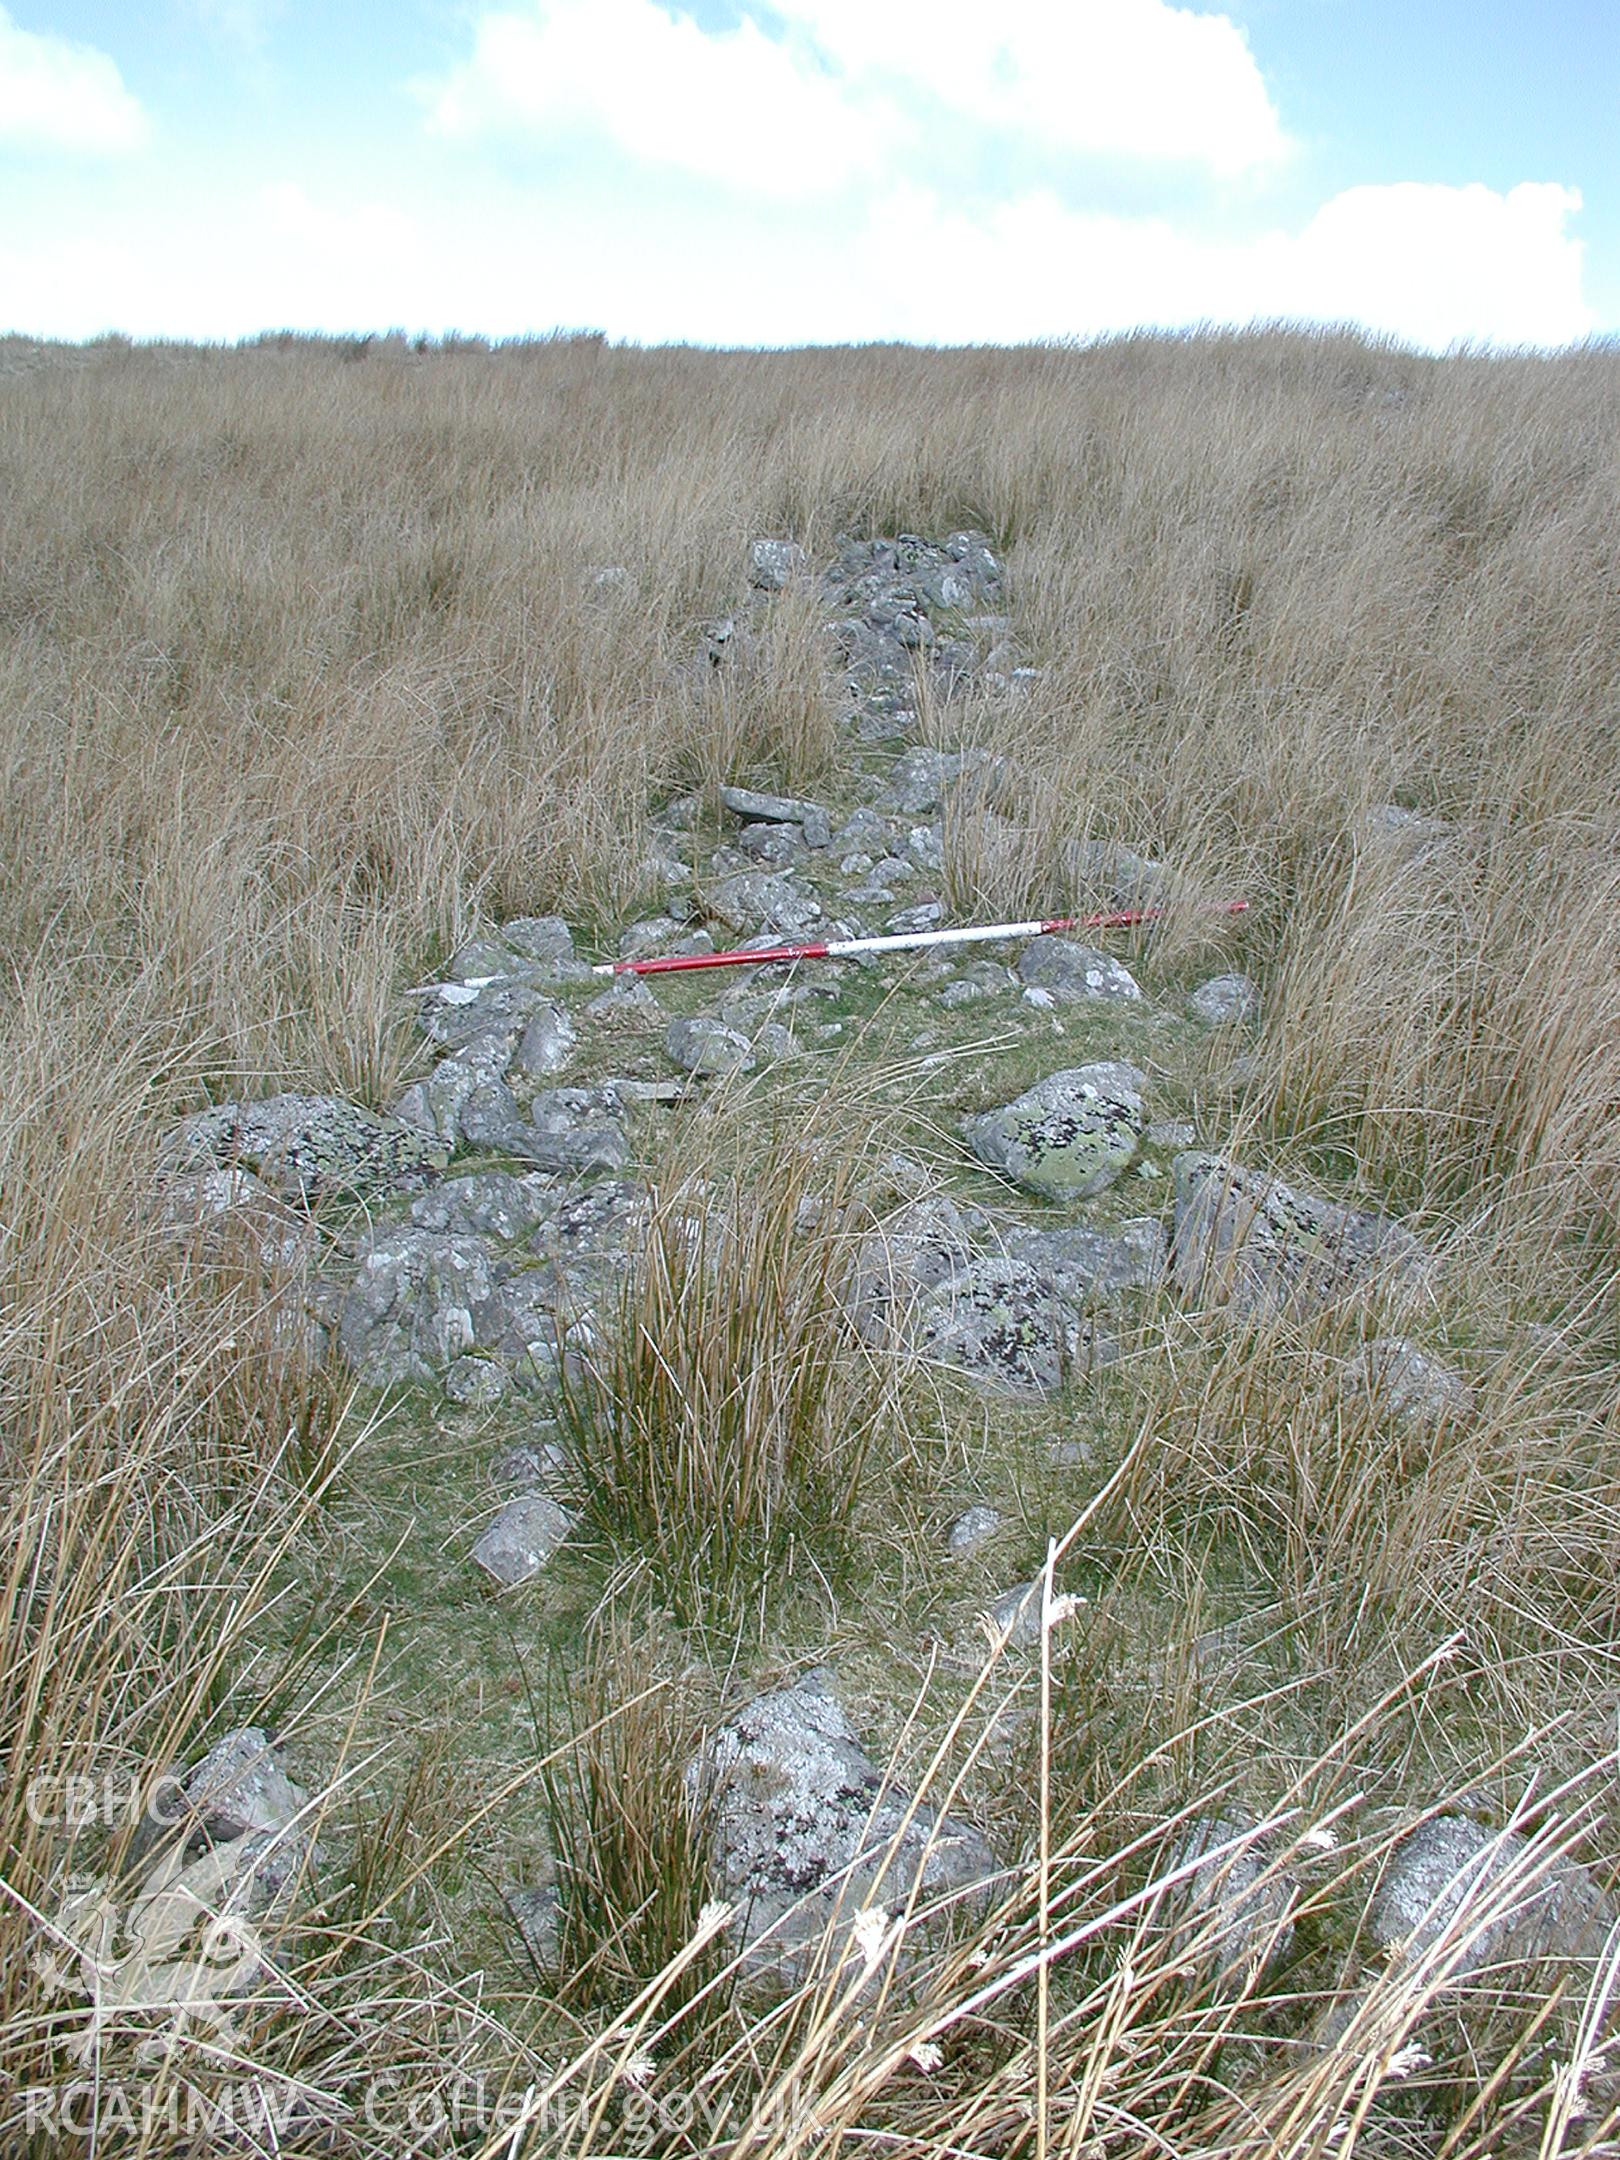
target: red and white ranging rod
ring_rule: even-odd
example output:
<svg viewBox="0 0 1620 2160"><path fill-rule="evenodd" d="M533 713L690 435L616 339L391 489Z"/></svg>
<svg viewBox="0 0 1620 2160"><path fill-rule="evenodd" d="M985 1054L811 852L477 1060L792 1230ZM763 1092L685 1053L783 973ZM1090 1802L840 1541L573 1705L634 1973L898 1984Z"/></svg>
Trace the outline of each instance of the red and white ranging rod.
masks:
<svg viewBox="0 0 1620 2160"><path fill-rule="evenodd" d="M867 954L1023 938L1028 939L1063 931L1123 928L1163 919L1167 912L1163 907L1100 913L1082 917L1065 917L869 937L788 943L762 948L632 959L596 964L593 971L598 975L648 974L831 958L852 958ZM1247 910L1249 903L1243 899L1220 904L1220 912L1236 915Z"/></svg>

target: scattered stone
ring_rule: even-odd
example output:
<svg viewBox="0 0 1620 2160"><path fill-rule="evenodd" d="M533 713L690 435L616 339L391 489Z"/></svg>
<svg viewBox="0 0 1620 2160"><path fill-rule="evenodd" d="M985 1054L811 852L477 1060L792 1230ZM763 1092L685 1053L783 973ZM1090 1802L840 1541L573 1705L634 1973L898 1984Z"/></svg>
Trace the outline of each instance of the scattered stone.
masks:
<svg viewBox="0 0 1620 2160"><path fill-rule="evenodd" d="M715 1075L752 1070L755 1062L749 1040L736 1030L713 1018L695 1017L671 1020L665 1039L666 1052L673 1062L694 1075Z"/></svg>
<svg viewBox="0 0 1620 2160"><path fill-rule="evenodd" d="M931 902L898 911L889 918L885 928L889 933L897 935L913 935L927 932L939 926L943 920L944 908L940 903Z"/></svg>
<svg viewBox="0 0 1620 2160"><path fill-rule="evenodd" d="M277 1745L265 1729L253 1726L228 1733L177 1783L171 1780L157 1788L149 1813L131 1840L128 1865L143 1872L157 1853L179 1849L188 1864L212 1848L240 1844L227 1902L237 1910L260 1915L279 1909L318 1856L312 1827L302 1819L309 1807L309 1795L286 1776Z"/></svg>
<svg viewBox="0 0 1620 2160"><path fill-rule="evenodd" d="M818 849L827 847L831 840L831 815L823 806L812 801L778 796L738 787L728 787L720 789L721 801L725 808L746 821L781 824L799 828L808 847Z"/></svg>
<svg viewBox="0 0 1620 2160"><path fill-rule="evenodd" d="M572 933L568 924L559 916L514 918L500 926L499 935L502 942L522 959L535 968L552 968L562 971L577 968L579 964L574 953Z"/></svg>
<svg viewBox="0 0 1620 2160"><path fill-rule="evenodd" d="M469 1556L499 1588L508 1589L523 1585L539 1574L563 1543L573 1526L573 1517L557 1501L542 1492L527 1492L504 1505L478 1538Z"/></svg>
<svg viewBox="0 0 1620 2160"><path fill-rule="evenodd" d="M1163 1121L1148 1124L1145 1137L1152 1146L1171 1151L1186 1151L1195 1147L1197 1136L1195 1125L1186 1121Z"/></svg>
<svg viewBox="0 0 1620 2160"><path fill-rule="evenodd" d="M614 978L609 988L588 1002L583 1010L586 1018L606 1021L655 1015L662 1016L663 1008L643 977L628 973Z"/></svg>
<svg viewBox="0 0 1620 2160"><path fill-rule="evenodd" d="M579 1175L595 1170L615 1171L626 1166L630 1158L629 1142L619 1121L619 1101L610 1089L555 1089L536 1095L530 1109L530 1122L512 1151L542 1170Z"/></svg>
<svg viewBox="0 0 1620 2160"><path fill-rule="evenodd" d="M1039 1574L1031 1580L1017 1585L997 1597L986 1616L991 1630L998 1639L1005 1635L1008 1648L1028 1648L1038 1646L1042 1635L1043 1577ZM1085 1601L1059 1592L1054 1596L1050 1610L1053 1629L1065 1623Z"/></svg>
<svg viewBox="0 0 1620 2160"><path fill-rule="evenodd" d="M789 937L802 935L820 920L822 909L814 896L796 885L787 874L754 872L729 877L716 888L709 903L714 917L736 932L753 932L762 929Z"/></svg>
<svg viewBox="0 0 1620 2160"><path fill-rule="evenodd" d="M1076 1201L1104 1190L1135 1160L1143 1132L1142 1075L1134 1068L1120 1063L1100 1063L1055 1073L1001 1109L968 1121L967 1142L979 1159L1030 1191L1052 1198Z"/></svg>
<svg viewBox="0 0 1620 2160"><path fill-rule="evenodd" d="M151 1220L178 1240L237 1254L250 1250L269 1274L302 1277L313 1263L319 1250L317 1234L308 1216L280 1198L268 1184L248 1170L211 1168L166 1178L160 1183L151 1207Z"/></svg>
<svg viewBox="0 0 1620 2160"><path fill-rule="evenodd" d="M945 1536L946 1549L955 1557L967 1557L992 1538L1002 1526L1005 1519L998 1509L982 1503L968 1507L949 1527Z"/></svg>
<svg viewBox="0 0 1620 2160"><path fill-rule="evenodd" d="M773 593L785 590L795 578L804 575L808 567L808 558L804 549L795 542L782 539L766 538L753 541L750 550L750 583L756 590Z"/></svg>
<svg viewBox="0 0 1620 2160"><path fill-rule="evenodd" d="M1236 1313L1301 1312L1378 1283L1420 1284L1434 1273L1434 1261L1411 1231L1388 1219L1294 1190L1271 1177L1209 1154L1189 1153L1174 1158L1175 1202L1171 1257L1171 1276L1181 1293L1207 1303L1223 1303Z"/></svg>
<svg viewBox="0 0 1620 2160"><path fill-rule="evenodd" d="M622 959L639 959L667 951L675 939L683 935L684 923L666 914L641 920L629 926L621 935L618 942L618 957Z"/></svg>
<svg viewBox="0 0 1620 2160"><path fill-rule="evenodd" d="M545 1004L538 1009L525 1027L508 1070L526 1078L549 1076L565 1067L577 1041L576 1031L565 1012L555 1004Z"/></svg>
<svg viewBox="0 0 1620 2160"><path fill-rule="evenodd" d="M867 1343L897 1346L913 1343L916 1304L928 1292L948 1283L973 1258L972 1231L964 1213L944 1195L924 1195L892 1213L861 1240L855 1254L845 1299L854 1331ZM908 1166L926 1186L928 1174L918 1166Z"/></svg>
<svg viewBox="0 0 1620 2160"><path fill-rule="evenodd" d="M738 1904L737 1928L751 1968L790 1985L812 1963L829 1925L846 1937L862 1912L880 1908L884 1917L915 1904L912 1926L923 1924L931 1911L979 1904L996 1873L994 1856L981 1833L887 1783L862 1747L824 1672L747 1703L688 1767L687 1782L694 1802L713 1789L717 1864L727 1892Z"/></svg>
<svg viewBox="0 0 1620 2160"><path fill-rule="evenodd" d="M503 1081L477 1086L468 1096L460 1112L459 1136L468 1146L484 1150L525 1155L527 1128L515 1097Z"/></svg>
<svg viewBox="0 0 1620 2160"><path fill-rule="evenodd" d="M1200 1816L1191 1823L1169 1857L1169 1872L1192 1866L1191 1876L1167 1890L1161 1911L1174 1917L1174 1932L1181 1957L1212 1966L1217 1977L1224 1982L1248 1982L1288 1957L1296 1935L1292 1915L1298 1896L1298 1884L1276 1866L1252 1818L1229 1815Z"/></svg>
<svg viewBox="0 0 1620 2160"><path fill-rule="evenodd" d="M1615 1916L1609 1902L1585 1869L1569 1860L1540 1861L1531 1842L1513 1831L1493 1832L1467 1816L1442 1815L1421 1823L1395 1846L1367 1910L1366 1925L1371 1942L1394 1957L1418 1959L1446 1938L1469 1937L1452 1970L1458 1979L1498 1962L1548 1958L1563 1960L1592 1957L1601 1947ZM1476 1929L1469 1926L1475 1911L1494 1907L1494 1915Z"/></svg>
<svg viewBox="0 0 1620 2160"><path fill-rule="evenodd" d="M1380 1338L1344 1362L1348 1384L1353 1392L1368 1396L1375 1406L1412 1428L1431 1428L1465 1419L1473 1412L1474 1394L1457 1369L1402 1337Z"/></svg>
<svg viewBox="0 0 1620 2160"><path fill-rule="evenodd" d="M1027 946L1016 964L1020 980L1030 986L1043 989L1061 1004L1103 999L1138 1002L1143 994L1133 976L1111 956L1055 936L1045 936Z"/></svg>
<svg viewBox="0 0 1620 2160"><path fill-rule="evenodd" d="M513 1044L510 1032L494 1032L473 1037L458 1050L440 1060L429 1075L406 1090L393 1107L393 1114L404 1122L438 1137L453 1147L462 1141L481 1145L477 1129L490 1109L491 1097L473 1115L473 1130L466 1129L462 1120L477 1096L492 1089L505 1094L509 1122L519 1122L515 1103L503 1086Z"/></svg>
<svg viewBox="0 0 1620 2160"><path fill-rule="evenodd" d="M492 1409L507 1397L511 1388L511 1376L503 1365L487 1357L464 1356L453 1361L442 1376L445 1396L460 1409L478 1410Z"/></svg>
<svg viewBox="0 0 1620 2160"><path fill-rule="evenodd" d="M164 1137L164 1167L194 1169L208 1166L248 1167L281 1195L311 1201L338 1194L366 1196L423 1187L444 1170L450 1150L440 1140L396 1118L382 1116L338 1097L289 1093L256 1101L226 1104L188 1118Z"/></svg>
<svg viewBox="0 0 1620 2160"><path fill-rule="evenodd" d="M1193 991L1187 999L1187 1011L1192 1018L1210 1026L1237 1024L1254 1020L1259 1012L1259 994L1256 985L1246 975L1231 973L1210 978Z"/></svg>
<svg viewBox="0 0 1620 2160"><path fill-rule="evenodd" d="M783 869L789 868L803 859L807 851L801 828L792 825L760 823L744 827L738 838L738 846L749 859Z"/></svg>

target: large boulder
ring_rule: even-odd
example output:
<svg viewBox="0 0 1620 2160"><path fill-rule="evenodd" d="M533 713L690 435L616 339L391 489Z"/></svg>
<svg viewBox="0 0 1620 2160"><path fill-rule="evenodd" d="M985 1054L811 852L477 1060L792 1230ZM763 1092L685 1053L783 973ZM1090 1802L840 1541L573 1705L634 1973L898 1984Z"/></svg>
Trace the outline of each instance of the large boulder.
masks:
<svg viewBox="0 0 1620 2160"><path fill-rule="evenodd" d="M1358 1290L1397 1282L1416 1287L1432 1273L1435 1262L1412 1232L1380 1215L1347 1207L1295 1189L1270 1176L1203 1152L1177 1155L1173 1167L1175 1201L1171 1256L1172 1279L1185 1296L1243 1313L1300 1313Z"/></svg>
<svg viewBox="0 0 1620 2160"><path fill-rule="evenodd" d="M1133 1067L1109 1061L1054 1073L1002 1108L970 1120L966 1129L968 1143L977 1158L1027 1190L1058 1200L1080 1200L1102 1191L1135 1161L1143 1136L1142 1075Z"/></svg>
<svg viewBox="0 0 1620 2160"><path fill-rule="evenodd" d="M1090 1302L1114 1299L1131 1290L1155 1288L1163 1278L1166 1260L1165 1224L1158 1218L1143 1217L1122 1224L1115 1233L1077 1224L1047 1230L1016 1227L1005 1232L1002 1241L1006 1254L1025 1263L1067 1301L1077 1306Z"/></svg>
<svg viewBox="0 0 1620 2160"><path fill-rule="evenodd" d="M1393 1848L1367 1909L1366 1932L1373 1943L1392 1956L1412 1960L1431 1952L1447 1936L1462 1945L1452 1970L1458 1978L1505 1961L1591 1958L1601 1947L1616 1915L1610 1902L1584 1868L1566 1859L1546 1860L1525 1837L1507 1830L1493 1832L1468 1816L1442 1815L1419 1824Z"/></svg>
<svg viewBox="0 0 1620 2160"><path fill-rule="evenodd" d="M1096 1346L1090 1329L1038 1274L1018 1260L992 1255L974 1259L924 1301L918 1312L918 1344L924 1355L960 1369L982 1387L1017 1393L1048 1393L1060 1387L1072 1366L1091 1364Z"/></svg>
<svg viewBox="0 0 1620 2160"><path fill-rule="evenodd" d="M188 1118L166 1136L164 1155L168 1167L197 1169L210 1164L248 1167L279 1193L310 1202L340 1193L363 1197L423 1187L444 1170L450 1150L439 1137L334 1096L288 1093L255 1101L227 1103Z"/></svg>
<svg viewBox="0 0 1620 2160"><path fill-rule="evenodd" d="M823 1672L748 1702L710 1741L686 1772L694 1802L713 1791L717 1865L728 1895L738 1902L737 1928L751 1968L791 1981L812 1966L824 1935L843 1948L862 1909L880 1907L885 1918L916 1903L915 1919L966 1903L981 1904L997 1870L985 1838L969 1824L946 1818L884 1779L864 1749Z"/></svg>
<svg viewBox="0 0 1620 2160"><path fill-rule="evenodd" d="M557 1184L537 1172L520 1177L504 1171L485 1171L447 1179L411 1202L410 1220L417 1228L461 1238L489 1238L508 1245L528 1237L557 1213L562 1197Z"/></svg>

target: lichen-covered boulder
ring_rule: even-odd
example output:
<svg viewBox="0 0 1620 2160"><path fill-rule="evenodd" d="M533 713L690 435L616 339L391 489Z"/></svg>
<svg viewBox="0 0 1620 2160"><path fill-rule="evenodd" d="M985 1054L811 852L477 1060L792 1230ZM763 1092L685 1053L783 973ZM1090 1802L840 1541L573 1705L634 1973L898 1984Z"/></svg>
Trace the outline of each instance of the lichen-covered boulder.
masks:
<svg viewBox="0 0 1620 2160"><path fill-rule="evenodd" d="M913 1924L925 1924L931 1912L980 1903L995 1873L994 1855L976 1828L938 1812L885 1781L864 1749L823 1672L748 1702L709 1742L687 1769L688 1789L695 1802L712 1790L718 1870L738 1909L735 1924L752 1971L790 1981L808 1968L826 1931L846 1940L863 1909L880 1908L885 1927L890 1915L916 1902Z"/></svg>
<svg viewBox="0 0 1620 2160"><path fill-rule="evenodd" d="M1133 1066L1101 1063L1054 1073L1004 1107L970 1120L965 1135L977 1158L1031 1192L1059 1200L1080 1200L1102 1191L1136 1160L1143 1134L1142 1076Z"/></svg>
<svg viewBox="0 0 1620 2160"><path fill-rule="evenodd" d="M1213 1155L1191 1152L1175 1157L1171 1273L1176 1286L1187 1296L1241 1313L1304 1312L1355 1291L1396 1282L1415 1289L1433 1272L1434 1262L1415 1235L1390 1219L1291 1188L1274 1178Z"/></svg>
<svg viewBox="0 0 1620 2160"><path fill-rule="evenodd" d="M491 1253L480 1240L398 1225L369 1233L359 1244L356 1270L340 1309L337 1332L338 1348L363 1382L376 1386L434 1378L466 1351L492 1343L502 1318Z"/></svg>
<svg viewBox="0 0 1620 2160"><path fill-rule="evenodd" d="M1128 1221L1111 1233L1076 1223L1048 1230L1016 1227L1004 1232L1002 1243L1007 1254L1025 1263L1063 1298L1077 1306L1093 1301L1112 1300L1131 1290L1154 1288L1162 1280L1166 1262L1166 1225L1158 1218L1144 1217Z"/></svg>
<svg viewBox="0 0 1620 2160"><path fill-rule="evenodd" d="M446 1177L440 1184L411 1202L410 1220L416 1227L462 1238L489 1238L508 1245L526 1238L555 1216L561 1204L563 1189L539 1172L520 1177L504 1171L484 1171L458 1177Z"/></svg>
<svg viewBox="0 0 1620 2160"><path fill-rule="evenodd" d="M172 1168L201 1168L209 1164L247 1167L282 1195L312 1201L338 1194L365 1196L421 1188L443 1171L449 1147L438 1137L335 1096L289 1093L255 1101L227 1103L186 1119L165 1138L165 1163Z"/></svg>
<svg viewBox="0 0 1620 2160"><path fill-rule="evenodd" d="M1142 998L1140 987L1125 967L1105 953L1054 936L1045 936L1027 946L1017 961L1017 975L1027 986L1044 990L1058 1003L1078 1003L1097 1000L1135 1002Z"/></svg>
<svg viewBox="0 0 1620 2160"><path fill-rule="evenodd" d="M1044 1393L1058 1388L1073 1365L1089 1362L1094 1340L1089 1326L1031 1269L1018 1260L992 1255L974 1259L924 1301L918 1312L918 1343L925 1356L960 1369L981 1386L1019 1393Z"/></svg>
<svg viewBox="0 0 1620 2160"><path fill-rule="evenodd" d="M945 1196L937 1193L907 1203L873 1226L856 1246L844 1299L851 1323L862 1340L875 1345L911 1342L915 1313L919 1300L948 1281L973 1258L972 1231L966 1214Z"/></svg>

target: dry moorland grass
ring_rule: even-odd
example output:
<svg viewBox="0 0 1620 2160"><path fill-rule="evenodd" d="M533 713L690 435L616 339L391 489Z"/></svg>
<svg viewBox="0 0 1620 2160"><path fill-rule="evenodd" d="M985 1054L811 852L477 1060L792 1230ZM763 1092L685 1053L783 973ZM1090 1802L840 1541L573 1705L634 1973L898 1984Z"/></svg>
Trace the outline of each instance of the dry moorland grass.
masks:
<svg viewBox="0 0 1620 2160"><path fill-rule="evenodd" d="M63 2153L75 2142L24 2126L19 2093L61 2074L39 1935L85 1845L29 1808L30 1780L183 1761L260 1705L306 1722L332 1782L323 1897L219 2078L296 2096L275 2152L506 2151L483 2122L441 2133L429 2102L474 2068L529 2105L552 2150L642 2151L651 2088L669 2151L1115 2154L1596 2153L1620 2121L1600 2064L1613 1965L1554 1984L1511 1969L1457 1990L1487 1899L1409 1967L1381 1968L1342 1935L1340 1885L1374 1879L1401 1804L1472 1798L1531 1837L1514 1895L1567 1851L1611 1873L1620 1489L1615 1281L1620 1112L1620 357L1424 359L1348 337L1273 333L1004 352L636 353L586 339L421 357L292 342L243 351L0 349L0 910L10 968L0 1149L0 1441L5 1481L0 2096L8 2152ZM149 1200L157 1133L204 1098L307 1085L385 1104L420 1058L401 995L483 919L554 910L603 935L647 897L648 812L673 791L732 779L837 792L851 757L811 600L787 597L745 669L718 688L687 667L704 621L737 605L748 539L962 528L994 536L1038 680L1023 699L924 717L1015 758L1024 794L1013 840L955 831L948 876L959 911L1058 905L1064 843L1084 833L1151 848L1203 886L1252 897L1236 952L1266 987L1266 1021L1229 1127L1404 1215L1448 1251L1447 1338L1476 1352L1477 1416L1421 1449L1323 1387L1321 1354L1353 1340L1343 1319L1217 1335L1175 1311L1098 1396L1103 1465L1082 1507L1030 1503L1094 1597L1083 1649L985 1669L895 1736L896 1756L1021 1851L994 1911L903 1966L892 1940L770 2010L735 1989L705 1930L652 1971L703 1899L689 1834L597 1820L634 1748L565 1753L537 1708L530 1760L422 1748L404 1605L342 1508L388 1413L281 1359L255 1271L154 1241ZM608 1939L583 2013L460 1923L500 1861L484 1832L542 1786L602 1914L616 1881L661 1901ZM1267 1859L1304 1882L1293 1963L1239 1986L1159 1918L1182 1824L1238 1788L1280 1827ZM673 1708L639 1708L622 1637L582 1628L584 1724L616 1700L653 1757L763 1658L805 1648L765 1615L753 1635L647 1653ZM681 1370L620 1391L665 1441L725 1357L759 1356L770 1313L693 1320ZM1218 1700L1192 1646L1232 1602L1268 1621L1271 1660ZM917 1533L896 1588L877 1553L842 1626L878 1660L885 1610L930 1611ZM864 1376L835 1360L756 1391L778 1421L812 1395L828 1459ZM422 2104L419 2144L337 2106L382 2065ZM1364 812L1387 801L1448 821L1443 845L1401 854L1364 845ZM756 1286L792 1237L781 1206L732 1225ZM938 1507L946 1447L920 1408L906 1506ZM85 2151L214 2149L108 2119ZM667 1511L632 1416L623 1438L647 1522ZM1029 1754L1001 1763L1007 1697L1034 1709ZM787 1319L821 1342L815 1297L784 1263ZM1203 933L1183 922L1153 948L1172 975ZM679 1252L639 1294L680 1309ZM627 567L631 599L585 575Z"/></svg>

